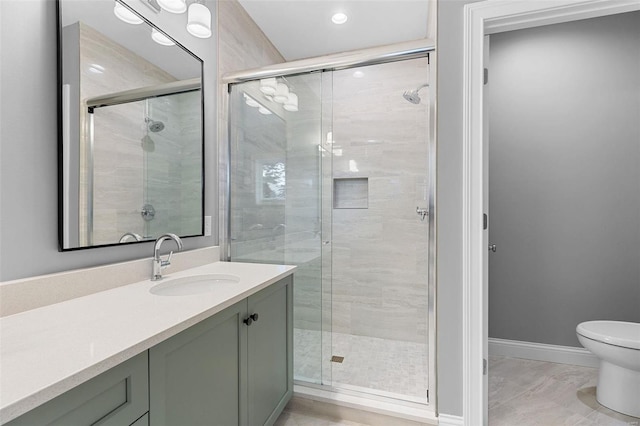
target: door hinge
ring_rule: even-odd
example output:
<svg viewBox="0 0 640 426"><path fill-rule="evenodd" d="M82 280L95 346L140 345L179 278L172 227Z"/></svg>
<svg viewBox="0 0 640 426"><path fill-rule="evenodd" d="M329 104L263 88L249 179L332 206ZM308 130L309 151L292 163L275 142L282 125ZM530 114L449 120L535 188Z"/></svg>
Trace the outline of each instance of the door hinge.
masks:
<svg viewBox="0 0 640 426"><path fill-rule="evenodd" d="M488 362L487 359L483 359L483 375L487 375L488 366Z"/></svg>
<svg viewBox="0 0 640 426"><path fill-rule="evenodd" d="M483 79L484 85L488 84L489 74L488 68L484 68L483 73Z"/></svg>
<svg viewBox="0 0 640 426"><path fill-rule="evenodd" d="M488 216L487 214L483 214L483 229L486 230L487 230L488 226Z"/></svg>

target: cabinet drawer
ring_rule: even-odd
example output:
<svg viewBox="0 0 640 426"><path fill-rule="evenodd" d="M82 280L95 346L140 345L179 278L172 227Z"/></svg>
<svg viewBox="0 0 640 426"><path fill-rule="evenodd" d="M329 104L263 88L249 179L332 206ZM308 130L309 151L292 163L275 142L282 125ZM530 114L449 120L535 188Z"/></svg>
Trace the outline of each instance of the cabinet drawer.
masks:
<svg viewBox="0 0 640 426"><path fill-rule="evenodd" d="M119 426L132 424L148 411L148 355L146 351L133 358L82 384L37 408L10 422L8 426L22 426L45 425L68 426L82 425Z"/></svg>

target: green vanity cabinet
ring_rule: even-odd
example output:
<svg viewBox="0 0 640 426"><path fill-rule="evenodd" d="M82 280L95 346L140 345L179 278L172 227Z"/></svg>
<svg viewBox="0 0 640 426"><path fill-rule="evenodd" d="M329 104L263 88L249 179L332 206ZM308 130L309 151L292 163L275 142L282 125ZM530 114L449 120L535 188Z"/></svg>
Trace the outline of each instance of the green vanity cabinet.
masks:
<svg viewBox="0 0 640 426"><path fill-rule="evenodd" d="M8 423L9 426L55 425L60 426L206 426L260 426L273 424L291 397L293 388L293 278L288 276L241 301L202 321L130 359Z"/></svg>
<svg viewBox="0 0 640 426"><path fill-rule="evenodd" d="M146 351L61 395L8 423L9 426L23 426L46 425L69 426L83 425L118 426L135 424L136 426L148 424L140 421L148 410L148 356Z"/></svg>
<svg viewBox="0 0 640 426"><path fill-rule="evenodd" d="M245 326L242 322L246 315L246 300L232 306L165 341L151 348L149 352L150 366L150 424L154 426L218 425L240 425L240 383L239 378L243 356L246 352Z"/></svg>
<svg viewBox="0 0 640 426"><path fill-rule="evenodd" d="M292 377L292 277L289 276L150 349L149 354L150 386L150 408L149 417L151 426L256 426L273 424L292 395L293 382Z"/></svg>
<svg viewBox="0 0 640 426"><path fill-rule="evenodd" d="M292 396L293 387L293 311L292 276L290 276L248 298L248 315L258 314L258 320L253 322L247 328L248 339L247 350L247 390L248 426L269 425L274 423Z"/></svg>

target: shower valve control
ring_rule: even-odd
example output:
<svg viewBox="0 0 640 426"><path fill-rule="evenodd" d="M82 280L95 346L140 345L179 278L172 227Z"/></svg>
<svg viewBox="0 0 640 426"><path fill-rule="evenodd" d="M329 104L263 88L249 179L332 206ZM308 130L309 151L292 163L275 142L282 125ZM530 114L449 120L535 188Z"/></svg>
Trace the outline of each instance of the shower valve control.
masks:
<svg viewBox="0 0 640 426"><path fill-rule="evenodd" d="M429 215L429 212L427 208L424 208L416 207L416 212L420 217L422 221Z"/></svg>

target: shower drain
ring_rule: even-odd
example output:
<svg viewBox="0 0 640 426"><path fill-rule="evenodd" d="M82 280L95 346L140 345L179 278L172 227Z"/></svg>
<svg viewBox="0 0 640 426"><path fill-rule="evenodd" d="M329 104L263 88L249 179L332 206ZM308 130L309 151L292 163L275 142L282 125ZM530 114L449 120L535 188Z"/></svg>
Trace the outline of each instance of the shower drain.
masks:
<svg viewBox="0 0 640 426"><path fill-rule="evenodd" d="M344 357L342 356L335 356L335 355L331 357L331 362L340 363L342 363L344 361Z"/></svg>

